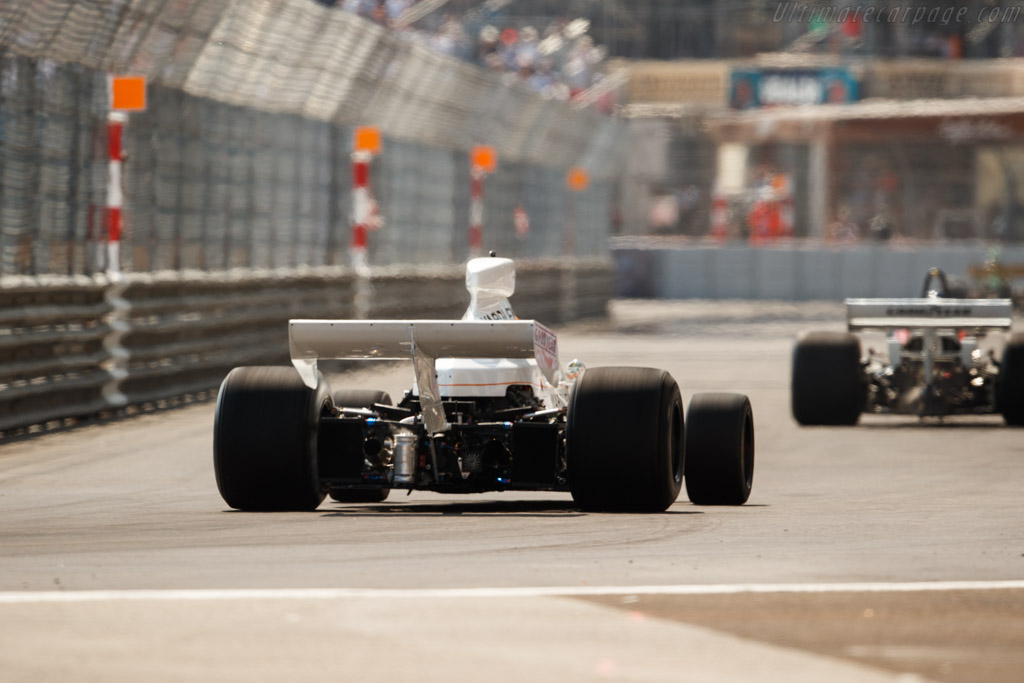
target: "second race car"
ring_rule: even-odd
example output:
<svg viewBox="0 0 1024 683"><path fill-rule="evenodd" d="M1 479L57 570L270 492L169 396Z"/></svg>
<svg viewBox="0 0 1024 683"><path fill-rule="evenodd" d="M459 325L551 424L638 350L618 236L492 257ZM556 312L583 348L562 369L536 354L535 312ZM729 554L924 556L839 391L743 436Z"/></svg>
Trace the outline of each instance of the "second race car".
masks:
<svg viewBox="0 0 1024 683"><path fill-rule="evenodd" d="M793 355L791 382L791 407L795 420L802 425L854 425L862 413L888 413L935 417L993 413L1001 414L1008 425L1024 425L1024 334L1014 333L1005 344L998 343L1012 326L1012 302L1007 299L948 299L949 289L945 274L934 268L927 274L921 298L899 299L846 299L848 332L810 332L797 341ZM881 354L872 349L862 356L860 339L853 333L873 330L886 333L886 354ZM985 350L980 342L994 333L999 334Z"/></svg>

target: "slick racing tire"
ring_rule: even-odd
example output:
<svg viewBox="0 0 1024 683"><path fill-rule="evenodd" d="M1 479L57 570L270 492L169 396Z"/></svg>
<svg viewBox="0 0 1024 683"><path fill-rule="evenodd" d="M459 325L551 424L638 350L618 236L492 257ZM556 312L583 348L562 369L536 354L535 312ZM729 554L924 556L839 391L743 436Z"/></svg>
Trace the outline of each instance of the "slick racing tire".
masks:
<svg viewBox="0 0 1024 683"><path fill-rule="evenodd" d="M997 406L1007 425L1018 426L1024 426L1024 333L1014 333L1005 347L1000 365L1000 371L997 381Z"/></svg>
<svg viewBox="0 0 1024 683"><path fill-rule="evenodd" d="M342 389L338 389L331 392L333 402L336 407L367 408L372 408L375 403L387 405L394 405L388 392L376 390Z"/></svg>
<svg viewBox="0 0 1024 683"><path fill-rule="evenodd" d="M332 391L332 398L335 406L340 407L365 408L372 408L374 404L393 405L392 400L388 392L373 390L355 390L340 389ZM359 490L331 489L329 495L332 500L344 503L377 503L382 502L389 496L390 488L379 488L381 489Z"/></svg>
<svg viewBox="0 0 1024 683"><path fill-rule="evenodd" d="M684 463L684 418L682 401L677 383L667 371L650 368L608 367L587 370L574 386L569 403L566 432L566 442L569 485L574 501L586 511L606 511L659 512L667 509L680 494Z"/></svg>
<svg viewBox="0 0 1024 683"><path fill-rule="evenodd" d="M324 498L325 492L319 485L317 467L317 433L320 416L331 410L331 397L327 381L320 375L316 391L306 388L293 366L237 367L225 378L218 395L214 429L214 466L218 488L224 500L230 507L246 511L314 511Z"/></svg>
<svg viewBox="0 0 1024 683"><path fill-rule="evenodd" d="M794 419L801 425L856 425L865 406L867 385L860 362L860 342L853 334L841 332L812 332L804 335L797 341L793 354L791 384L791 406Z"/></svg>
<svg viewBox="0 0 1024 683"><path fill-rule="evenodd" d="M687 494L692 503L699 505L741 505L748 500L752 488L755 453L754 428L751 404L745 395L726 393L701 393L693 396L686 414L685 465L685 482Z"/></svg>

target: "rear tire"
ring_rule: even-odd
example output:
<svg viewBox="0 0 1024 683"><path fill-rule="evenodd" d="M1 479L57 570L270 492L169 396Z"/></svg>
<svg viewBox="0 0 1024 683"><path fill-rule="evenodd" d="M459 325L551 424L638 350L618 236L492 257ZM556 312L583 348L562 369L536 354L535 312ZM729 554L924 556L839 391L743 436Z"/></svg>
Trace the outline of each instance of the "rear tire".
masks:
<svg viewBox="0 0 1024 683"><path fill-rule="evenodd" d="M1000 372L997 382L997 406L1007 425L1016 426L1024 426L1024 333L1015 333L1011 337L1004 350L1000 366Z"/></svg>
<svg viewBox="0 0 1024 683"><path fill-rule="evenodd" d="M218 394L214 430L214 465L218 489L229 507L247 511L315 511L326 493L319 485L317 467L317 436L319 417L332 406L327 381L320 375L316 391L306 388L293 366L237 367L226 376Z"/></svg>
<svg viewBox="0 0 1024 683"><path fill-rule="evenodd" d="M335 407L372 408L374 404L394 405L390 396L386 391L368 390L337 389L331 393ZM380 503L388 498L391 488L382 488L380 489L330 489L329 496L332 500L344 503Z"/></svg>
<svg viewBox="0 0 1024 683"><path fill-rule="evenodd" d="M376 390L344 389L338 389L331 392L335 407L370 408L376 403L388 405L394 405L388 392Z"/></svg>
<svg viewBox="0 0 1024 683"><path fill-rule="evenodd" d="M802 425L855 425L864 409L867 395L867 387L860 361L860 341L854 334L839 332L811 332L801 337L796 344L792 361L791 406L794 419Z"/></svg>
<svg viewBox="0 0 1024 683"><path fill-rule="evenodd" d="M667 371L647 368L607 367L587 370L574 386L569 403L566 434L569 483L573 499L586 511L608 511L660 512L666 510L678 497L681 487L683 468L684 415L678 384Z"/></svg>
<svg viewBox="0 0 1024 683"><path fill-rule="evenodd" d="M687 494L692 503L699 505L741 505L748 500L752 487L755 449L753 416L749 400L745 395L725 393L704 393L693 395L687 412L685 479Z"/></svg>

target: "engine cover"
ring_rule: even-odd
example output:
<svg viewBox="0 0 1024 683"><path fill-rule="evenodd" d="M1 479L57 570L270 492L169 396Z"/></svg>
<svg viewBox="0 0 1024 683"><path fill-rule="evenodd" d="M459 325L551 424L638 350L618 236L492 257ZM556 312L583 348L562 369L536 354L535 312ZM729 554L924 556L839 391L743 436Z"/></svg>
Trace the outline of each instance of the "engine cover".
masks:
<svg viewBox="0 0 1024 683"><path fill-rule="evenodd" d="M539 394L544 388L544 381L536 362L531 359L475 359L441 358L436 361L438 386L442 398L504 397L510 385L530 385ZM418 396L418 388L413 390Z"/></svg>

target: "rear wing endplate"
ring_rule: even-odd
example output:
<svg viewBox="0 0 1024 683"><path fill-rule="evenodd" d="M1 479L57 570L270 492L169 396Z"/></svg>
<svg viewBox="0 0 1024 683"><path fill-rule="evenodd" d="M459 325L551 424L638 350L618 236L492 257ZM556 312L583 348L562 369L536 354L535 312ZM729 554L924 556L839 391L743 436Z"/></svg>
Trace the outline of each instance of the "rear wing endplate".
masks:
<svg viewBox="0 0 1024 683"><path fill-rule="evenodd" d="M902 328L919 329L930 328L959 329L985 328L994 329L1009 329L1012 323L1012 302L1008 299L956 299L934 298L907 298L903 299L846 299L848 329L852 331L868 329L895 329Z"/></svg>
<svg viewBox="0 0 1024 683"><path fill-rule="evenodd" d="M325 359L413 359L426 426L434 433L448 429L437 383L435 363L437 358L534 358L545 379L556 387L561 377L556 336L549 328L533 320L507 321L396 320L392 321L309 320L290 320L289 325L289 341L291 360L306 386L316 389L318 381L317 360Z"/></svg>

